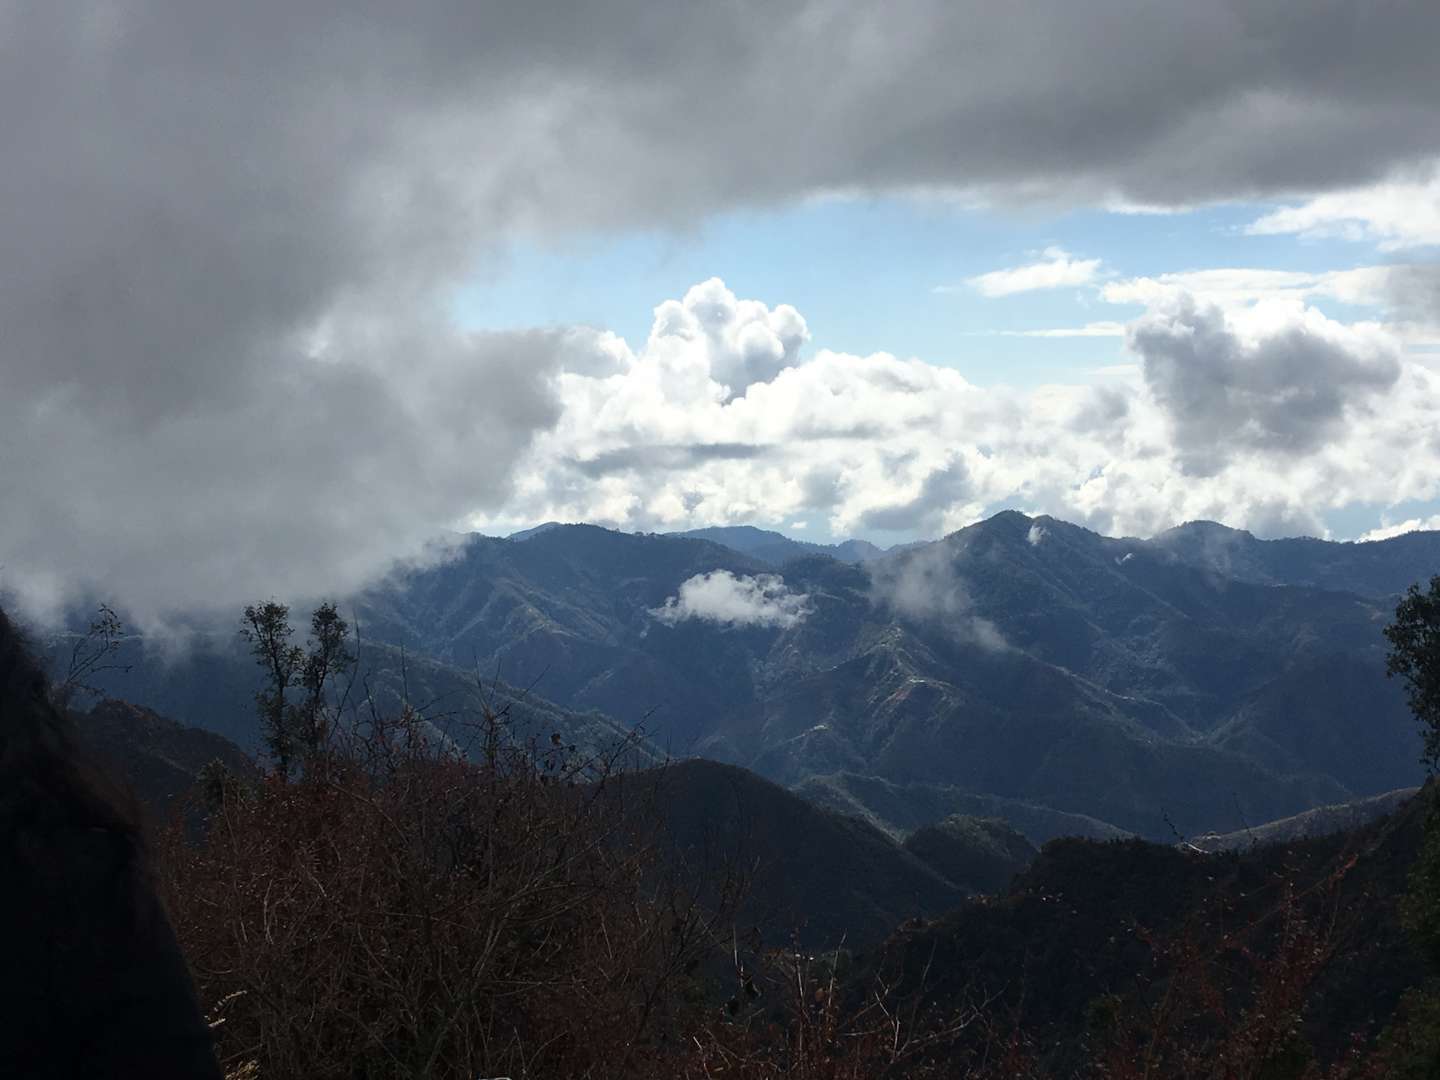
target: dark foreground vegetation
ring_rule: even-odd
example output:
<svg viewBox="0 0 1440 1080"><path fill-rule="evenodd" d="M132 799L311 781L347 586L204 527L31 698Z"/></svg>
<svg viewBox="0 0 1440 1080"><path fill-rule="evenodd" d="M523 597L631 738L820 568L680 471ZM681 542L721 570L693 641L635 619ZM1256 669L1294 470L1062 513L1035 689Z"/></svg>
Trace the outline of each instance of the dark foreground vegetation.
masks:
<svg viewBox="0 0 1440 1080"><path fill-rule="evenodd" d="M585 776L580 765L517 749L479 765L407 749L378 762L344 752L311 761L301 778L212 787L205 835L199 843L172 827L158 849L164 892L217 1033L219 1054L229 1075L290 1076L782 1077L1011 1076L1347 1078L1432 1075L1440 1030L1424 952L1405 928L1407 875L1422 839L1426 800L1361 832L1241 853L1202 855L1142 842L1055 841L1005 895L971 901L935 922L912 921L871 950L798 951L735 916L751 869L726 857L707 865L694 847L678 856L658 823L655 787L622 775Z"/></svg>
<svg viewBox="0 0 1440 1080"><path fill-rule="evenodd" d="M601 750L569 744L555 732L518 730L503 706L481 708L462 739L453 725L445 738L413 707L389 713L369 703L335 610L317 611L308 646L297 647L280 604L247 612L252 646L269 679L256 704L272 757L267 768L218 760L168 806L152 843L153 872L229 1077L733 1077L737 1078L1044 1077L1344 1080L1440 1076L1440 821L1431 784L1387 818L1348 833L1209 853L1187 844L1060 839L1035 852L1003 823L955 819L915 833L897 860L866 826L811 807L738 769L693 763L632 769L624 744ZM1428 736L1440 727L1440 579L1405 598L1389 631L1392 663ZM127 723L163 743L163 721L112 705L80 722L120 747ZM137 786L175 782L143 753L128 767Z"/></svg>

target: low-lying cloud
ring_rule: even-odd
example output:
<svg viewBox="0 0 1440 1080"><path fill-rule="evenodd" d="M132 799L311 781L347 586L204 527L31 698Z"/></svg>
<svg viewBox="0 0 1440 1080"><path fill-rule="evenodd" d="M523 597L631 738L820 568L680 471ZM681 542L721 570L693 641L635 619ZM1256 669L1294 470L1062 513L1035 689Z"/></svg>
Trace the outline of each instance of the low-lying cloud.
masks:
<svg viewBox="0 0 1440 1080"><path fill-rule="evenodd" d="M999 651L1009 647L995 623L973 612L973 602L958 563L959 553L952 543L942 542L921 547L868 565L871 580L870 597L872 603L903 618L940 627L957 640L978 645L988 650Z"/></svg>
<svg viewBox="0 0 1440 1080"><path fill-rule="evenodd" d="M801 623L811 611L809 595L791 592L779 575L736 575L724 569L692 576L681 584L677 595L668 598L662 606L650 612L660 622L673 626L685 620L696 619L718 623L727 627L773 627L788 629Z"/></svg>

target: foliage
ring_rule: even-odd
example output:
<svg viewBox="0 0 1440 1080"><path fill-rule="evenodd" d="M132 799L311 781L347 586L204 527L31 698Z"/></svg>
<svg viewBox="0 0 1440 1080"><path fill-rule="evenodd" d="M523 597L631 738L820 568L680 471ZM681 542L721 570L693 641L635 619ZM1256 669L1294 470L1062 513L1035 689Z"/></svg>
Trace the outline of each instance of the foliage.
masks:
<svg viewBox="0 0 1440 1080"><path fill-rule="evenodd" d="M303 760L317 753L326 745L333 711L327 695L331 684L352 668L356 659L349 649L349 627L332 602L322 603L311 615L311 635L305 648L291 643L294 630L289 621L289 606L273 600L245 607L240 632L265 676L265 686L255 696L266 744L279 778L287 779L298 754Z"/></svg>
<svg viewBox="0 0 1440 1080"><path fill-rule="evenodd" d="M634 776L619 767L626 747L591 756L554 734L547 740L519 740L504 712L482 711L469 758L407 704L394 716L365 701L313 733L300 773L240 777L217 764L205 769L189 816L178 813L158 841L157 872L216 1034L229 1076L385 1077L586 1076L814 1078L926 1075L940 1068L933 1053L956 1033L982 1021L976 1009L932 1014L919 993L902 997L880 985L856 1008L837 991L844 966L789 951L742 950L735 917L748 881L744 857L698 858L694 845L680 849L664 826L665 790L654 769ZM288 642L288 611L278 604L246 611L258 657L274 660L279 689L303 694L320 685Z"/></svg>
<svg viewBox="0 0 1440 1080"><path fill-rule="evenodd" d="M1436 1077L1440 997L1412 988L1382 1038L1373 1035L1405 988L1420 981L1399 928L1396 903L1419 836L1419 804L1358 834L1210 856L1139 842L1052 842L1006 896L979 900L932 924L912 919L874 956L810 955L797 945L768 951L735 923L750 876L742 851L717 864L694 859L709 824L733 835L763 834L773 800L714 769L682 774L734 792L734 804L702 799L704 821L684 822L687 794L623 772L616 756L584 754L555 734L547 743L517 739L502 711L480 714L474 758L462 755L406 703L397 715L355 708L346 721L323 692L347 661L344 620L314 623L309 651L289 645L288 609L277 605L246 610L256 656L279 676L266 699L300 774L283 767L257 781L207 769L199 839L178 824L161 838L160 877L232 1075L345 1077L603 1076L847 1080L863 1077L1039 1077L1321 1080ZM1403 910L1405 923L1440 959L1434 898L1440 893L1440 829L1429 827ZM946 835L975 844L975 822L958 821Z"/></svg>
<svg viewBox="0 0 1440 1080"><path fill-rule="evenodd" d="M1402 902L1402 916L1405 926L1432 966L1440 969L1440 805L1432 784L1419 796L1427 802L1427 813L1424 833L1419 852L1411 870L1407 890Z"/></svg>
<svg viewBox="0 0 1440 1080"><path fill-rule="evenodd" d="M1384 630L1391 645L1386 673L1405 679L1409 704L1424 733L1424 763L1433 771L1440 762L1440 577L1433 577L1425 593L1414 583L1396 608L1395 621ZM1432 983L1409 992L1397 1012L1397 1021L1385 1032L1378 1055L1385 1067L1385 1074L1410 1080L1431 1080L1440 1076L1440 990ZM1432 782L1421 795L1428 806L1424 834L1402 905L1402 921L1434 970L1440 963L1440 802Z"/></svg>
<svg viewBox="0 0 1440 1080"><path fill-rule="evenodd" d="M1394 621L1383 630L1391 646L1387 661L1387 674L1404 678L1409 706L1422 727L1424 736L1424 763L1433 771L1440 763L1440 576L1431 578L1428 589L1422 592L1418 584L1412 584L1396 608Z"/></svg>
<svg viewBox="0 0 1440 1080"><path fill-rule="evenodd" d="M1022 872L1036 856L1036 849L1021 834L1002 819L952 814L942 821L916 830L905 840L905 848L957 884L981 892L1003 892L1016 874Z"/></svg>
<svg viewBox="0 0 1440 1080"><path fill-rule="evenodd" d="M1259 1080L1317 1080L1321 1074L1304 1029L1305 1009L1318 975L1333 956L1333 899L1345 871L1343 867L1305 896L1285 881L1275 905L1254 920L1243 920L1214 934L1213 921L1221 914L1204 905L1183 928L1165 937L1140 934L1151 950L1152 973L1136 993L1120 998L1110 994L1098 1000L1089 1015L1095 1034L1094 1070L1108 1080L1140 1080L1153 1077L1186 1080L1250 1077Z"/></svg>
<svg viewBox="0 0 1440 1080"><path fill-rule="evenodd" d="M198 846L177 826L164 837L162 862L171 909L206 1002L232 1001L219 1034L223 1062L255 1060L264 1076L353 1076L602 1075L660 1051L664 1019L682 998L677 990L711 944L721 912L701 910L660 868L652 846L606 796L615 783L606 761L572 760L563 747L515 748L496 740L492 760L476 764L428 744L413 713L380 734L339 740L309 756L304 775L290 782L274 774L252 786L211 782L212 813Z"/></svg>

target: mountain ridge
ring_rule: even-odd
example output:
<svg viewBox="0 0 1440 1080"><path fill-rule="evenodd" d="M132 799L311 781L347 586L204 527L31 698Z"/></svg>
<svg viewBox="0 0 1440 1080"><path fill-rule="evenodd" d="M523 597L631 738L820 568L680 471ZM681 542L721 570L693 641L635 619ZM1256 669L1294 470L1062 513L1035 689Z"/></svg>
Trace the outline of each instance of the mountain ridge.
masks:
<svg viewBox="0 0 1440 1080"><path fill-rule="evenodd" d="M859 564L810 550L777 566L704 537L623 533L590 525L547 525L518 540L469 535L441 562L403 569L344 603L392 675L405 657L439 687L498 678L601 737L643 725L663 754L705 756L751 768L773 781L848 805L894 835L918 826L917 812L1016 813L1033 838L1071 825L1091 835L1222 832L1417 783L1418 738L1398 687L1384 679L1384 627L1394 598L1367 594L1413 568L1440 570L1440 534L1416 534L1358 546L1299 541L1305 561L1288 578L1324 579L1325 587L1285 579L1284 567L1225 576L1210 546L1185 539L1219 535L1249 551L1219 526L1197 523L1156 541L1106 537L1058 519L1007 511L933 542L896 549ZM1292 548L1287 541L1254 541L1272 564ZM199 716L203 694L160 711ZM1354 565L1356 591L1330 589ZM826 790L823 777L867 778Z"/></svg>

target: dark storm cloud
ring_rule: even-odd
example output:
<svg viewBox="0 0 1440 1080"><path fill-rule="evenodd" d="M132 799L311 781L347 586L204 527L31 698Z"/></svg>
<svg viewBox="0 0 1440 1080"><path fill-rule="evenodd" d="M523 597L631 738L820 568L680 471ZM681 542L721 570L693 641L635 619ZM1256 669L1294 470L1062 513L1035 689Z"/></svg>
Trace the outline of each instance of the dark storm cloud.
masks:
<svg viewBox="0 0 1440 1080"><path fill-rule="evenodd" d="M1212 475L1238 451L1255 450L1299 456L1322 448L1338 434L1348 412L1394 385L1401 373L1398 361L1389 345L1345 330L1332 323L1293 319L1251 338L1243 338L1217 307L1200 308L1188 297L1173 310L1154 314L1130 326L1129 347L1142 358L1145 382L1170 419L1182 468L1193 475Z"/></svg>
<svg viewBox="0 0 1440 1080"><path fill-rule="evenodd" d="M1431 70L1440 6L1392 5L1382 15L1347 4L995 3L605 4L334 3L79 0L52 4L0 3L0 237L0 584L41 603L88 585L150 610L352 585L440 526L503 499L515 456L557 415L549 377L570 347L553 335L463 338L445 320L445 292L483 251L521 234L643 224L677 225L719 208L795 198L818 189L963 188L1001 199L1119 197L1160 204L1358 183L1430 154L1440 142L1440 84Z"/></svg>

